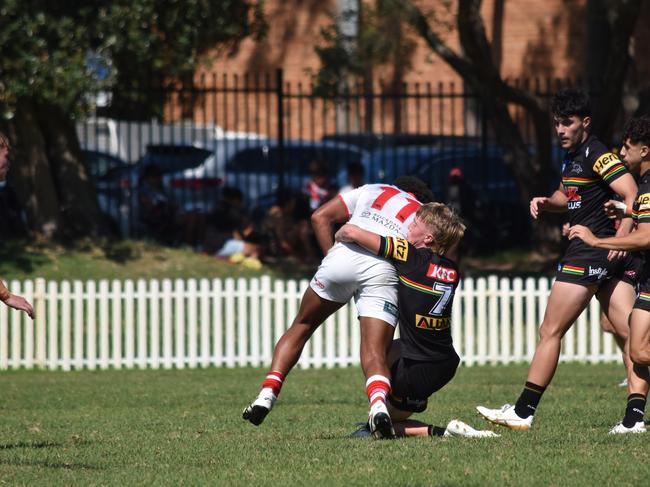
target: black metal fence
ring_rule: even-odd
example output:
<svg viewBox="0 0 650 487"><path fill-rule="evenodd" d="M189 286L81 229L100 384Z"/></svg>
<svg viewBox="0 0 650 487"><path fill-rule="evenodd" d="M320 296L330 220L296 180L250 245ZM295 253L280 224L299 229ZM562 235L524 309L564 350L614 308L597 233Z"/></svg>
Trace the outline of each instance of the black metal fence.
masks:
<svg viewBox="0 0 650 487"><path fill-rule="evenodd" d="M145 236L155 230L144 220L142 181L160 179L160 197L170 199L177 215L191 215L196 225L219 225L219 207L225 187L240 190L247 209L259 215L288 194L300 194L307 181L314 161L324 162L332 188L346 186L349 166L363 167L363 182L392 182L397 175L414 174L426 181L439 199L451 202L470 219L485 224L475 238L491 246L503 246L511 234L528 235L528 221L519 200L516 186L503 161L502 151L492 135L480 99L457 84L427 83L388 85L381 82L372 87L357 85L342 87L337 96L325 96L310 84L285 82L281 70L272 75L205 75L191 87L175 87L164 90L161 120L137 121L138 113L129 113L129 121L96 116L78 124L78 132L91 174L95 179L100 204L124 237ZM545 100L561 83L516 80L512 83L527 89ZM524 137L534 151L532 124L523 111L513 106L512 114ZM111 113L111 100L101 111Z"/></svg>

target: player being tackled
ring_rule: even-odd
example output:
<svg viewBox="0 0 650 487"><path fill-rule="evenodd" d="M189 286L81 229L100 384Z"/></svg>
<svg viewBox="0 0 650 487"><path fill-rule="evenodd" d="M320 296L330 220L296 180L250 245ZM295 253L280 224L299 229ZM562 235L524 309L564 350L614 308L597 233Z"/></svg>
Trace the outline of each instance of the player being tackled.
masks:
<svg viewBox="0 0 650 487"><path fill-rule="evenodd" d="M344 225L335 235L337 241L357 244L369 251L387 260L395 267L398 277L398 300L400 339L393 341L388 355L392 384L386 406L397 436L449 436L488 437L499 436L490 431L479 431L458 420L452 420L445 429L409 419L414 412L422 412L427 408L428 398L451 380L454 376L460 360L453 346L451 331L451 312L454 293L459 283L459 270L452 257L465 230L465 226L454 212L442 203L428 203L418 208L407 232L407 238L385 237L351 224ZM377 422L377 416L372 416L372 408L368 424L352 435L356 437L364 436L364 432L371 433Z"/></svg>

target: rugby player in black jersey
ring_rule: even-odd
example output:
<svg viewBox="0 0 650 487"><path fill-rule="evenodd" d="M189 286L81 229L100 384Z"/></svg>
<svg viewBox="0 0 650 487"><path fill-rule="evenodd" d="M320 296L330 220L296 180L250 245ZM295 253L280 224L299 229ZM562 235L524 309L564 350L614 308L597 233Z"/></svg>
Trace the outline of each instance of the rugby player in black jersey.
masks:
<svg viewBox="0 0 650 487"><path fill-rule="evenodd" d="M634 303L636 282L631 280L625 271L636 267L632 257L618 251L609 251L590 247L578 239L573 239L560 260L539 333L540 339L533 357L522 393L514 406L507 404L495 410L478 405L477 411L489 421L517 430L531 429L534 414L543 393L553 378L560 356L561 339L595 294L618 335L626 336L629 329L628 318ZM566 89L554 95L551 106L556 133L565 151L560 188L549 197L534 197L529 204L532 218L538 218L541 212L568 212L570 226L581 224L589 228L599 237L629 234L633 225L631 219L624 219L617 230L603 210L606 203L618 194L627 206L631 206L637 193L637 186L633 177L615 154L611 153L596 137L590 134L590 104L586 94L578 90ZM648 388L643 378L639 377L625 350L623 354L628 380L629 394L641 393Z"/></svg>
<svg viewBox="0 0 650 487"><path fill-rule="evenodd" d="M643 376L646 380L645 390L629 396L628 401L629 412L621 423L615 427L616 432L645 432L644 413L648 389L648 365L650 365L650 117L639 117L629 121L625 128L621 155L630 172L640 176L638 193L632 208L626 208L638 225L634 232L624 236L604 238L598 238L584 225L575 225L569 229L569 239L580 239L587 244L596 248L615 250L634 251L643 250L645 261L638 293L630 319L630 337L627 343L630 357L634 363L639 375Z"/></svg>
<svg viewBox="0 0 650 487"><path fill-rule="evenodd" d="M351 224L344 225L335 235L337 241L355 243L376 254L389 260L395 266L398 276L398 299L400 339L394 340L388 355L392 380L392 389L388 397L388 409L397 436L462 436L481 437L498 436L490 431L478 431L458 420L452 420L445 429L408 419L415 412L422 412L426 409L428 398L452 379L460 361L453 345L450 327L453 296L459 282L459 272L456 263L444 255L462 239L465 227L457 215L442 203L428 203L419 208L412 223L408 227L407 239L396 237L384 237ZM352 436L370 435L368 428L363 428Z"/></svg>

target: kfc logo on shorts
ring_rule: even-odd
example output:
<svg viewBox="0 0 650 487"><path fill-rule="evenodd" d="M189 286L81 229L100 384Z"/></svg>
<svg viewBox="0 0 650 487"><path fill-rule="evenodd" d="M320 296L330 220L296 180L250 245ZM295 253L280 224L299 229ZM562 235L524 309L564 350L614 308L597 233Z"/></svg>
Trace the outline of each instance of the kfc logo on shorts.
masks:
<svg viewBox="0 0 650 487"><path fill-rule="evenodd" d="M314 278L313 281L314 284L321 289L325 289L326 286L320 281L316 278Z"/></svg>
<svg viewBox="0 0 650 487"><path fill-rule="evenodd" d="M626 270L624 273L624 275L632 279L635 279L636 277L636 271L634 270Z"/></svg>
<svg viewBox="0 0 650 487"><path fill-rule="evenodd" d="M440 281L449 283L453 283L457 281L458 275L456 270L435 264L429 264L429 267L427 271L427 276Z"/></svg>

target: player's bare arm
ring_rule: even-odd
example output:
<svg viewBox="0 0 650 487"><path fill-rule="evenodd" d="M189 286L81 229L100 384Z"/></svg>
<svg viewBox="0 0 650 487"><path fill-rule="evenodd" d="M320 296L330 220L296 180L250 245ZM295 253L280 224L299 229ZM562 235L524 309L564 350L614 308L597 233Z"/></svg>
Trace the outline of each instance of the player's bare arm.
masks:
<svg viewBox="0 0 650 487"><path fill-rule="evenodd" d="M581 225L576 225L570 228L569 235L569 239L580 238L587 244L594 247L612 250L629 251L634 251L650 249L650 224L640 224L635 232L620 236L601 238L595 237L588 228Z"/></svg>
<svg viewBox="0 0 650 487"><path fill-rule="evenodd" d="M381 239L379 235L365 230L353 224L347 223L336 232L335 237L336 241L355 243L376 254L378 254L381 243Z"/></svg>
<svg viewBox="0 0 650 487"><path fill-rule="evenodd" d="M349 218L348 210L345 204L341 198L337 196L320 207L312 214L311 219L312 226L318 243L324 254L327 254L334 242L332 232L332 224L337 223L346 222Z"/></svg>
<svg viewBox="0 0 650 487"><path fill-rule="evenodd" d="M568 211L568 200L563 190L563 186L560 184L560 188L553 193L550 197L535 197L531 199L530 206L530 213L533 219L537 219L542 211L557 213L562 213Z"/></svg>
<svg viewBox="0 0 650 487"><path fill-rule="evenodd" d="M623 202L627 207L632 208L637 194L638 188L633 176L629 173L622 176L611 183L610 186L617 194L623 198ZM617 237L628 235L632 230L634 223L632 218L623 218L615 233ZM610 251L608 258L611 260L625 256L624 251L617 250L619 251Z"/></svg>
<svg viewBox="0 0 650 487"><path fill-rule="evenodd" d="M632 208L637 194L638 188L633 176L629 173L622 176L611 183L610 182L610 187L623 199L622 203L624 203L626 207L626 212ZM631 218L624 218L621 223L617 232L617 236L626 235L632 230L633 222Z"/></svg>

